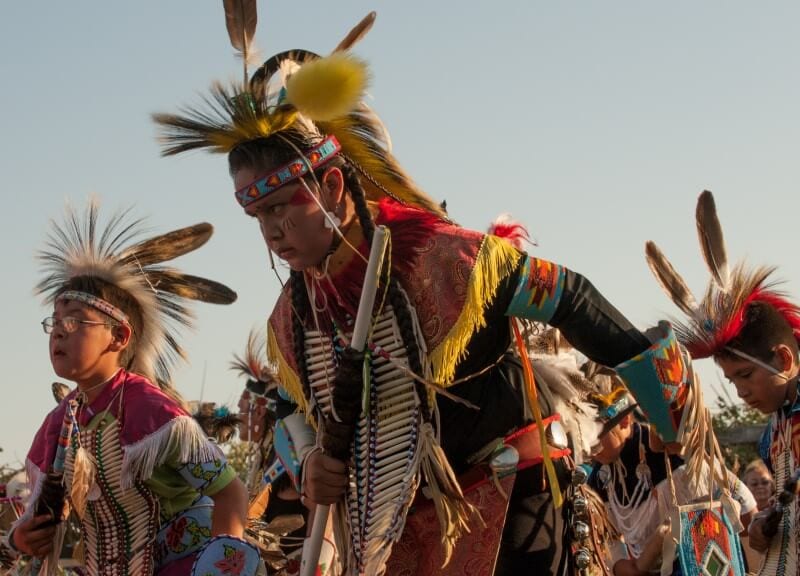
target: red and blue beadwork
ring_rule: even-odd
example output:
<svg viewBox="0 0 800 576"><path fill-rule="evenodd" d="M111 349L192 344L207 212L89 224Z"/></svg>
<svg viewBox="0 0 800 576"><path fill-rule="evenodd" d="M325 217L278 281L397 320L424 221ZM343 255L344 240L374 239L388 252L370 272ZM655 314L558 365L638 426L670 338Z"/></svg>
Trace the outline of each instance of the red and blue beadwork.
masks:
<svg viewBox="0 0 800 576"><path fill-rule="evenodd" d="M708 507L707 505L680 507L680 536L677 553L683 573L688 575L719 576L743 576L745 572L739 537L732 528L728 519L722 511L721 506Z"/></svg>
<svg viewBox="0 0 800 576"><path fill-rule="evenodd" d="M299 490L301 487L301 466L302 464L295 441L284 420L277 420L274 431L274 447L277 459L282 465L284 469L288 474L293 485Z"/></svg>
<svg viewBox="0 0 800 576"><path fill-rule="evenodd" d="M236 199L243 208L263 198L288 183L303 176L327 163L341 151L341 146L335 136L329 136L305 153L305 155L296 159L240 189L235 192Z"/></svg>
<svg viewBox="0 0 800 576"><path fill-rule="evenodd" d="M259 572L260 556L258 549L252 544L243 539L227 535L222 535L210 539L200 551L190 572L191 576L254 576Z"/></svg>
<svg viewBox="0 0 800 576"><path fill-rule="evenodd" d="M519 278L519 282L506 314L512 316L543 322L549 321L555 313L563 291L565 279L565 268L548 261L532 257L526 257Z"/></svg>
<svg viewBox="0 0 800 576"><path fill-rule="evenodd" d="M682 356L679 344L671 327L666 323L661 326L665 331L663 337L644 352L616 367L615 369L635 398L650 422L665 442L674 442L678 440L689 383L689 370Z"/></svg>

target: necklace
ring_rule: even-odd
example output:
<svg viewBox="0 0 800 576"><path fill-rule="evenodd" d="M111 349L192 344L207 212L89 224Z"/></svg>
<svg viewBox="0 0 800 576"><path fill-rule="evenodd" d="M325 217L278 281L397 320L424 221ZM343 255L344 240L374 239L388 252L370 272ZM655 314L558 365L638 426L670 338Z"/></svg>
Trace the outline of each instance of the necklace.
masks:
<svg viewBox="0 0 800 576"><path fill-rule="evenodd" d="M88 394L91 392L104 386L113 380L119 373L122 368L118 368L111 377L103 381L88 388L84 389L80 389L77 396L81 404L89 404Z"/></svg>

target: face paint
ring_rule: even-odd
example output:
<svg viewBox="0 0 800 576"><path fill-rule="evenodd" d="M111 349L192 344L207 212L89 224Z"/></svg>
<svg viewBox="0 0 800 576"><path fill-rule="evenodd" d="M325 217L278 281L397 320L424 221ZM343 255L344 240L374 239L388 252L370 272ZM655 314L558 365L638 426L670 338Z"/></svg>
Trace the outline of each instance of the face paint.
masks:
<svg viewBox="0 0 800 576"><path fill-rule="evenodd" d="M289 200L287 204L294 206L301 206L315 203L314 199L311 196L307 189L299 186Z"/></svg>
<svg viewBox="0 0 800 576"><path fill-rule="evenodd" d="M305 270L320 265L330 251L333 241L333 234L321 226L325 214L315 189L306 189L307 184L304 179L290 182L287 187L276 190L262 199L247 206L246 212L257 219L267 247L293 270ZM240 169L235 176L235 183L244 185L253 181L257 175L251 169Z"/></svg>

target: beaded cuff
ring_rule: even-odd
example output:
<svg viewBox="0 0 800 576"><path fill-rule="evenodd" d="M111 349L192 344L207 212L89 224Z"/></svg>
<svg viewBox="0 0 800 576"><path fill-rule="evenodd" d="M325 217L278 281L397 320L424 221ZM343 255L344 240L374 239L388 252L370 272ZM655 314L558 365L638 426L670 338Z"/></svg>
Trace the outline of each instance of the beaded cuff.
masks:
<svg viewBox="0 0 800 576"><path fill-rule="evenodd" d="M506 315L547 323L555 313L563 291L565 278L565 269L551 262L527 256L520 272L518 285L511 302L507 310Z"/></svg>

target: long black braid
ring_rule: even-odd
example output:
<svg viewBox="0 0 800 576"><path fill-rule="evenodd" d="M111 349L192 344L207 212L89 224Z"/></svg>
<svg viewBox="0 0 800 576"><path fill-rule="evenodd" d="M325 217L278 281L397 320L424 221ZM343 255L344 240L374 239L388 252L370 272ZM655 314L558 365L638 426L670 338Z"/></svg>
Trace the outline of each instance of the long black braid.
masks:
<svg viewBox="0 0 800 576"><path fill-rule="evenodd" d="M388 294L408 356L409 368L416 374L421 376L423 372L419 348L415 334L412 313L409 307L409 303L403 292L399 283L394 275L390 275ZM351 165L347 164L342 167L346 186L350 191L354 202L355 210L365 235L367 242L371 245L375 227L357 171ZM416 380L417 393L421 400L421 408L423 416L426 421L430 420L430 408L425 400L428 392L420 382Z"/></svg>
<svg viewBox="0 0 800 576"><path fill-rule="evenodd" d="M293 312L292 316L293 320L292 324L293 334L294 352L299 375L303 388L305 398L311 398L311 393L306 361L305 348L305 334L304 321L307 317L309 312L309 304L303 272L293 270L290 274L290 287Z"/></svg>

